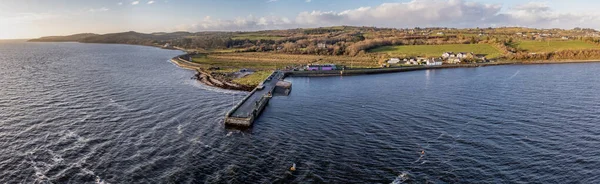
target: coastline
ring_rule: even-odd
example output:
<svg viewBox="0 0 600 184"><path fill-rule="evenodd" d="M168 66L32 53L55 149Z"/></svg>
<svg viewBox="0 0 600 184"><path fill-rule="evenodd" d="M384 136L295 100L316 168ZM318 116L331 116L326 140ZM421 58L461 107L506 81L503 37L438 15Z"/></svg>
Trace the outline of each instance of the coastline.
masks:
<svg viewBox="0 0 600 184"><path fill-rule="evenodd" d="M193 78L201 82L206 85L219 88L231 90L246 91L251 91L256 87L252 86L247 86L239 84L233 83L223 80L218 79L218 78L213 76L210 72L204 70L201 65L191 62L183 58L189 57L189 54L180 55L175 57L171 59L171 62L184 69L193 70L197 72Z"/></svg>
<svg viewBox="0 0 600 184"><path fill-rule="evenodd" d="M429 66L400 67L390 68L375 68L353 69L342 70L322 71L284 71L284 77L315 77L338 76L367 75L374 74L404 72L424 70L449 69L452 68L468 68L493 66L512 65L530 65L553 64L565 64L588 63L595 63L600 62L600 60L566 60L564 61L531 61L527 62L523 61L505 61L490 63L459 64L453 65ZM180 67L197 71L195 78L206 85L230 90L250 91L254 90L254 86L246 86L229 82L216 78L208 72L203 70L201 65L189 61L183 58L190 57L189 53L172 58L171 61Z"/></svg>

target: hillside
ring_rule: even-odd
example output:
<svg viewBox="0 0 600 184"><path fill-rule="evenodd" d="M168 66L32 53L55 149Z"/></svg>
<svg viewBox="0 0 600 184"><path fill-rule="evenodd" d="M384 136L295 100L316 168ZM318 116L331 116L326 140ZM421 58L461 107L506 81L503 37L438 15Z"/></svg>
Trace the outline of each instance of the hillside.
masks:
<svg viewBox="0 0 600 184"><path fill-rule="evenodd" d="M28 40L31 42L79 42L83 39L90 37L98 36L98 34L88 33L84 33L80 34L76 34L67 36L53 36L43 37L36 39Z"/></svg>
<svg viewBox="0 0 600 184"><path fill-rule="evenodd" d="M588 49L599 49L600 37L600 32L592 29L584 29L578 28L569 30L559 29L541 29L514 27L458 29L452 28L420 28L400 29L368 27L337 26L333 27L310 28L282 30L270 30L250 32L197 32L151 33L125 32L99 35L95 34L82 34L66 36L44 37L30 41L75 41L87 43L112 43L160 46L167 44L180 48L207 53L217 52L222 53L241 52L272 53L297 55L362 56L370 56L374 58L385 58L394 55L404 55L409 56L418 54L422 52L428 55L434 55L433 51L425 53L422 49L433 48L443 48L434 50L436 53L445 48L460 45L465 45L460 52L479 52L476 44L483 45L489 45L496 48L499 52L491 52L489 47L482 50L491 53L475 53L479 54L490 54L498 58L518 59L515 55L523 56L535 50L526 46L539 42L546 43L547 48L543 49L543 53L551 53L561 51ZM420 48L396 47L401 49L390 53L388 46L413 46L415 45L439 45L439 47L424 47ZM573 45L565 41L579 41ZM580 46L571 48L569 45ZM413 53L403 53L409 50Z"/></svg>

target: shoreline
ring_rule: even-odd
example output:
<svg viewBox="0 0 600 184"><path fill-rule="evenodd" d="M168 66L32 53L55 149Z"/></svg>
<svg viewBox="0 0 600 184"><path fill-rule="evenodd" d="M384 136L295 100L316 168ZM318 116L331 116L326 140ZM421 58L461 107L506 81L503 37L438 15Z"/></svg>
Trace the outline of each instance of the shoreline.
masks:
<svg viewBox="0 0 600 184"><path fill-rule="evenodd" d="M227 81L221 80L213 76L210 72L204 71L201 65L191 62L187 60L183 59L183 57L189 57L189 54L183 54L185 55L180 55L173 58L169 61L182 68L197 71L193 78L208 86L224 89L230 90L247 91L247 92L251 91L256 87L252 86L247 86L239 84L233 83Z"/></svg>
<svg viewBox="0 0 600 184"><path fill-rule="evenodd" d="M458 68L469 68L494 66L511 65L531 65L554 64L565 64L588 63L600 63L600 60L566 60L564 61L532 61L528 62L520 61L505 61L490 63L457 64L453 65L429 66L400 67L388 68L370 68L324 71L284 71L284 75L283 79L286 77L315 77L338 76L351 76L376 74L391 73L428 70ZM251 91L256 87L252 86L246 86L222 80L216 78L208 72L203 70L201 65L186 60L185 57L191 57L191 54L182 54L171 59L172 62L182 68L196 71L197 73L194 78L206 85L230 90L247 91L247 92ZM179 50L185 51L186 50L178 49Z"/></svg>

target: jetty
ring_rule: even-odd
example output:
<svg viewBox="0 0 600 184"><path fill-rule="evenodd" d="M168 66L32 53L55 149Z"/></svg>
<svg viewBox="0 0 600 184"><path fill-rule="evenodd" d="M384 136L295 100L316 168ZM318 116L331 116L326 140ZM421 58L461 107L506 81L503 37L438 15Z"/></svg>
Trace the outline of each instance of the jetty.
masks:
<svg viewBox="0 0 600 184"><path fill-rule="evenodd" d="M229 126L242 127L251 127L253 123L259 116L262 112L268 103L271 98L275 95L288 95L291 91L291 83L282 80L285 78L285 73L279 70L275 71L268 77L259 85L254 89L242 100L237 104L229 111L225 114L225 125Z"/></svg>

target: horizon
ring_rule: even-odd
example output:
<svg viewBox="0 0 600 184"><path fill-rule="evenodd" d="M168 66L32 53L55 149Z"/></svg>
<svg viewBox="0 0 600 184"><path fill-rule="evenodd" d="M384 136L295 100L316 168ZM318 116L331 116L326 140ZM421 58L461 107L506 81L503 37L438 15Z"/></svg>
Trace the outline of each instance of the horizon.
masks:
<svg viewBox="0 0 600 184"><path fill-rule="evenodd" d="M46 1L34 0L8 0L0 4L0 26L5 29L0 34L0 39L28 39L49 36L60 36L84 33L102 34L133 31L142 33L171 32L183 31L188 32L203 32L210 31L243 32L265 30L279 30L339 26L344 25L348 26L388 28L441 27L455 28L522 27L540 29L572 29L576 27L599 29L600 13L590 13L600 2L581 0L566 2L559 0L521 2L514 0L507 1L495 0L476 0L472 1L454 0L381 0L344 2L340 0L325 1L321 0L260 0L219 2L179 0L114 0L98 2L94 1L53 0Z"/></svg>

